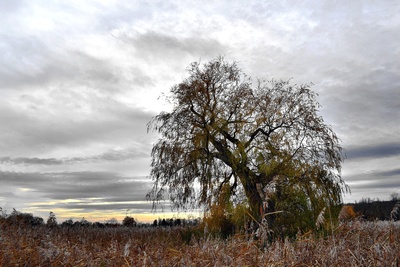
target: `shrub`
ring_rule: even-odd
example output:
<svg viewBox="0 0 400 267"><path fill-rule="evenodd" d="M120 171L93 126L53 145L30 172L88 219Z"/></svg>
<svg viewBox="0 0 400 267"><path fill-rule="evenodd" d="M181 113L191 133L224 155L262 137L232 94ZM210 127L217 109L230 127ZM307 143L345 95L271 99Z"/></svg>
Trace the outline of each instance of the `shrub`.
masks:
<svg viewBox="0 0 400 267"><path fill-rule="evenodd" d="M72 219L69 219L65 221L60 225L63 227L70 227L74 225L74 223Z"/></svg>
<svg viewBox="0 0 400 267"><path fill-rule="evenodd" d="M46 225L50 227L54 227L57 226L57 220L55 214L52 212L50 212L49 215L49 217L47 221Z"/></svg>
<svg viewBox="0 0 400 267"><path fill-rule="evenodd" d="M33 214L27 213L21 213L14 209L12 213L8 216L5 219L6 222L10 224L21 225L25 225L38 226L43 224L44 223L42 218L40 217L33 216Z"/></svg>
<svg viewBox="0 0 400 267"><path fill-rule="evenodd" d="M126 216L123 220L122 225L125 226L129 227L133 227L137 225L136 221L134 220L135 219L129 216Z"/></svg>
<svg viewBox="0 0 400 267"><path fill-rule="evenodd" d="M354 210L353 206L347 205L343 205L343 206L341 209L338 217L340 222L347 222L355 219L356 218L356 214Z"/></svg>
<svg viewBox="0 0 400 267"><path fill-rule="evenodd" d="M391 220L396 221L400 220L400 201L398 201L394 206L392 210L390 215L391 219Z"/></svg>

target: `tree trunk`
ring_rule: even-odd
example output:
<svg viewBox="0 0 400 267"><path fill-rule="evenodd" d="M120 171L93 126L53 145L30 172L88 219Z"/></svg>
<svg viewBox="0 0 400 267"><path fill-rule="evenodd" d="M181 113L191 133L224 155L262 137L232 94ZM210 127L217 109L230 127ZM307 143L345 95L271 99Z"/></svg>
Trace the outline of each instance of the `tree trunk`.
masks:
<svg viewBox="0 0 400 267"><path fill-rule="evenodd" d="M262 218L261 217L262 208L263 200L262 196L259 193L257 189L256 177L251 175L240 175L239 177L242 184L244 188L246 196L248 200L250 209L250 212L254 219L258 222L260 222Z"/></svg>

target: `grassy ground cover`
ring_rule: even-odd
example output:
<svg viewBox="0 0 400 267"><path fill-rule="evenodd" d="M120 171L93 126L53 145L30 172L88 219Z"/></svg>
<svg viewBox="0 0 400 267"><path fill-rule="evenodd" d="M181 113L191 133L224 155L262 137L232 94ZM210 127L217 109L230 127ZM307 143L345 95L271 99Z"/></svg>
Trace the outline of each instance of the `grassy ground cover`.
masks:
<svg viewBox="0 0 400 267"><path fill-rule="evenodd" d="M35 226L12 224L2 221L0 225L0 266L203 266L359 266L400 266L400 223L386 222L353 222L342 225L330 236L317 238L311 233L299 235L296 240L278 240L271 243L263 243L243 235L236 235L225 240L205 236L199 229L178 227L168 228L129 228L125 227L107 228L79 227L48 227L44 225Z"/></svg>

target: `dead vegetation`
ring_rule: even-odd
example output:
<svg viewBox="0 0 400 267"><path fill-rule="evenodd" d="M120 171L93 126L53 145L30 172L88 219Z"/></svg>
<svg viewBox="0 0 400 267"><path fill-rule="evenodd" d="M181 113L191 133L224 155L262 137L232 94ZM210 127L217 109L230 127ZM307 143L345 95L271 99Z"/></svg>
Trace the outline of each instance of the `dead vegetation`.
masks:
<svg viewBox="0 0 400 267"><path fill-rule="evenodd" d="M1 220L0 225L0 266L400 266L400 222L350 222L343 224L331 235L327 237L317 237L311 232L304 234L299 233L296 240L285 239L261 244L259 240L254 240L243 235L236 235L225 240L205 236L199 229L178 227L172 228L134 228L120 227L116 228L70 227L48 227L44 225L34 226L8 223Z"/></svg>

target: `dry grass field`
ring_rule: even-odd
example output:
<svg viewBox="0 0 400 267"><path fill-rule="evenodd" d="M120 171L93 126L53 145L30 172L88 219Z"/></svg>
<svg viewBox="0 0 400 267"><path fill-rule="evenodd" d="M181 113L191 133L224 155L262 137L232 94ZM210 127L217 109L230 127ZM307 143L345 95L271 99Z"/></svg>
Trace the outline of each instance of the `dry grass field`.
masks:
<svg viewBox="0 0 400 267"><path fill-rule="evenodd" d="M317 238L311 233L300 236L295 240L280 240L264 244L247 237L237 235L226 240L222 240L205 236L201 232L191 228L133 228L121 227L113 228L73 227L48 227L44 225L33 226L9 224L3 221L0 225L0 266L170 266L322 266L400 266L400 224L391 222L354 222L345 224L338 228L333 235L323 238Z"/></svg>

